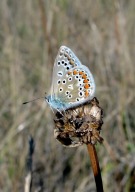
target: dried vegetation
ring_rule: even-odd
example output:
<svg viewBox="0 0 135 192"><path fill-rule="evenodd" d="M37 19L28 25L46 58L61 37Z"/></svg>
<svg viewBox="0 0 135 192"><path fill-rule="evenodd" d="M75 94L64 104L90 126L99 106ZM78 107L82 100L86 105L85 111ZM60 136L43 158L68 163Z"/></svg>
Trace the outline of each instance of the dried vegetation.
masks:
<svg viewBox="0 0 135 192"><path fill-rule="evenodd" d="M26 100L44 95L44 92L49 90L51 83L53 65L58 49L61 45L66 45L72 49L84 64L89 67L94 76L96 84L96 96L100 102L100 106L104 109L104 122L101 135L104 139L103 145L97 145L105 192L135 191L135 120L134 116L135 112L135 62L134 58L135 52L135 1L117 0L113 1L109 0L85 0L84 2L80 0L43 0L28 0L18 1L0 0L0 91L0 164L1 168L0 181L0 191L23 191L26 172L25 167L28 150L28 139L29 135L33 135L35 142L35 152L33 158L33 182L32 191L39 189L48 192L57 191L74 192L95 190L95 186L92 173L89 168L90 164L85 145L77 148L65 148L56 141L53 136L53 131L54 125L52 112L45 102L41 101L24 106L21 104Z"/></svg>

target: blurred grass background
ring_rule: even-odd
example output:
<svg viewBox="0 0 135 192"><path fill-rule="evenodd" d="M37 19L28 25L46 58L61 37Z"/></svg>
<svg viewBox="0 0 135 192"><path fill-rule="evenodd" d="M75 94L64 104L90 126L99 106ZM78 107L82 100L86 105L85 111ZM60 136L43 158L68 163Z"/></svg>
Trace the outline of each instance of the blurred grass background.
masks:
<svg viewBox="0 0 135 192"><path fill-rule="evenodd" d="M95 185L93 176L86 147L84 146L72 149L64 147L53 138L53 114L46 102L40 101L23 106L22 102L44 95L44 92L49 92L51 84L53 64L60 45L65 45L71 48L83 63L89 67L94 76L96 84L96 97L99 99L100 105L104 110L104 123L101 134L105 141L103 145L97 145L98 154L100 161L105 192L112 192L135 191L135 101L135 66L134 62L135 50L135 1L117 0L87 0L83 1L79 0L25 0L21 1L13 0L1 0L0 3L0 171L0 191L12 191L16 192L24 190L24 184L26 173L26 161L28 150L28 138L31 134L35 140L35 149L33 167L33 180L32 191L38 190L48 192L57 192L61 191L70 192L80 192L95 191Z"/></svg>

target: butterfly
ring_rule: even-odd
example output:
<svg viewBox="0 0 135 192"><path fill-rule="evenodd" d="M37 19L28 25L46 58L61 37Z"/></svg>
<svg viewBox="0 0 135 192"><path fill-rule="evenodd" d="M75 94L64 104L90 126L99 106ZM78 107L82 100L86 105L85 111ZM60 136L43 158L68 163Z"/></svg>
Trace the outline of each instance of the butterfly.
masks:
<svg viewBox="0 0 135 192"><path fill-rule="evenodd" d="M95 89L95 84L93 76L89 69L84 65L83 65L71 49L65 46L61 46L56 57L54 64L52 81L51 92L49 96L45 97L47 101L51 108L55 109L58 111L63 111L70 108L78 106L81 104L85 103L86 101L90 100L94 97Z"/></svg>

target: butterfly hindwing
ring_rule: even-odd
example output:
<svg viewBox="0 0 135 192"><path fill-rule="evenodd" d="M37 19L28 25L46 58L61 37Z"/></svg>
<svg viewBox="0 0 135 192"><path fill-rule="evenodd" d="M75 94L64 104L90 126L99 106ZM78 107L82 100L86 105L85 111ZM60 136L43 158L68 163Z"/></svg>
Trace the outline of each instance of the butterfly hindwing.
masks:
<svg viewBox="0 0 135 192"><path fill-rule="evenodd" d="M83 103L89 99L92 99L94 95L95 90L95 86L93 77L88 68L87 67L82 65L81 67L75 67L71 69L65 74L63 78L60 79L58 83L57 92L55 92L55 96L56 98L60 98L61 101L65 103L70 103L70 104L75 106L76 105Z"/></svg>

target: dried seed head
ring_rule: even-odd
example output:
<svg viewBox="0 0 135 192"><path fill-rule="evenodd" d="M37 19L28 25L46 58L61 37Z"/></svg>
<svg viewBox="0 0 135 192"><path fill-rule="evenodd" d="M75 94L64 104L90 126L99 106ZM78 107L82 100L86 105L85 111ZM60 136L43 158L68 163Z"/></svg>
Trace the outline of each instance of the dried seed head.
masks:
<svg viewBox="0 0 135 192"><path fill-rule="evenodd" d="M56 139L60 141L63 145L70 147L74 147L82 145L83 143L88 144L88 143L93 144L93 145L97 143L97 141L101 143L103 139L100 135L100 133L101 127L103 123L102 118L103 118L103 114L102 110L99 106L99 104L98 100L94 97L92 100L82 105L65 111L59 112L58 111L55 115L54 123L55 121L54 135Z"/></svg>

